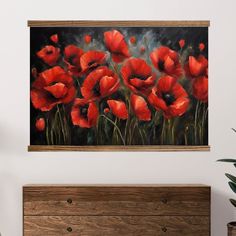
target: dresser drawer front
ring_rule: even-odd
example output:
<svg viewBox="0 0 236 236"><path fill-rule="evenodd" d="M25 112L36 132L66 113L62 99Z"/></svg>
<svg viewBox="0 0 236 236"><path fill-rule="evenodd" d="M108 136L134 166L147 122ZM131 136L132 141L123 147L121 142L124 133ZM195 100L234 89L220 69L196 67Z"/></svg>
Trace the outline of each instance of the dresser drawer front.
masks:
<svg viewBox="0 0 236 236"><path fill-rule="evenodd" d="M40 236L44 235L51 236L65 235L76 236L116 236L120 235L127 236L160 236L164 235L173 236L209 236L209 218L207 217L192 216L186 217L162 216L164 217L156 216L70 216L65 217L53 216L27 216L23 218L25 222L24 229L24 236Z"/></svg>
<svg viewBox="0 0 236 236"><path fill-rule="evenodd" d="M109 216L116 215L148 215L152 216L159 215L196 215L209 216L210 208L210 188L208 187L153 187L67 187L24 187L24 215L42 215L40 216L68 215L72 216L99 215Z"/></svg>

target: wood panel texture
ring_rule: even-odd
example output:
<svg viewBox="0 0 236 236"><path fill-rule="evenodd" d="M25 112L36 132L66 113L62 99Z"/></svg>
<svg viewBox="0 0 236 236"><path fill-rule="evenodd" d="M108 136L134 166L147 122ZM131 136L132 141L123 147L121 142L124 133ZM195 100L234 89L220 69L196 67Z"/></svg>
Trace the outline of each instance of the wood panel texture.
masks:
<svg viewBox="0 0 236 236"><path fill-rule="evenodd" d="M68 27L72 26L77 27L113 27L111 26L121 27L125 26L126 27L179 27L209 27L210 25L210 21L66 21L68 20L62 21L56 21L33 20L29 20L28 22L28 26L31 27Z"/></svg>
<svg viewBox="0 0 236 236"><path fill-rule="evenodd" d="M29 146L28 147L28 151L33 152L48 151L46 152L55 151L89 151L93 152L102 151L129 151L133 152L142 151L149 152L158 151L163 152L182 151L210 151L210 146L192 146L172 145L159 145L161 146L155 145L151 145L147 146L145 145L141 145L119 146L121 145L113 146L70 146L50 145L31 145Z"/></svg>
<svg viewBox="0 0 236 236"><path fill-rule="evenodd" d="M164 217L156 216L91 216L51 216L32 217L25 216L25 236L39 236L46 235L50 236L67 235L71 235L76 236L80 235L87 236L117 236L121 235L134 236L152 236L156 235L181 236L204 236L209 235L209 217L189 216L162 216Z"/></svg>
<svg viewBox="0 0 236 236"><path fill-rule="evenodd" d="M187 235L210 236L210 187L202 185L152 185L102 186L52 185L33 185L23 187L24 213L24 235L28 236L49 235L76 235L93 236L102 235L106 236L127 235L168 235L172 236Z"/></svg>

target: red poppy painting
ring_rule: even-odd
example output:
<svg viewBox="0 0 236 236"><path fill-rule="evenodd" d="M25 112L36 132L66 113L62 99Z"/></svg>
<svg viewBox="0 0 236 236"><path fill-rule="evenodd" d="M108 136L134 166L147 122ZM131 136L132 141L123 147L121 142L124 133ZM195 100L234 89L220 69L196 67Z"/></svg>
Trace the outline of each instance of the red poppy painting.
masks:
<svg viewBox="0 0 236 236"><path fill-rule="evenodd" d="M132 26L74 27L45 27L31 27L30 78L30 121L30 144L48 146L117 146L121 147L138 146L208 146L208 33L208 27L136 27Z"/></svg>

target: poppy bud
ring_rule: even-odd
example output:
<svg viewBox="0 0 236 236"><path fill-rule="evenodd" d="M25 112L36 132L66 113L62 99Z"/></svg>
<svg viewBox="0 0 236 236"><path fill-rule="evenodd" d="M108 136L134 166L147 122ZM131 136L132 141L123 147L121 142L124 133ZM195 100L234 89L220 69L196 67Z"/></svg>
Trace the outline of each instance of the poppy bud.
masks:
<svg viewBox="0 0 236 236"><path fill-rule="evenodd" d="M57 43L58 43L58 36L59 35L55 34L51 36L50 39L52 42Z"/></svg>
<svg viewBox="0 0 236 236"><path fill-rule="evenodd" d="M181 49L185 46L185 41L186 40L182 39L179 41L179 45Z"/></svg>
<svg viewBox="0 0 236 236"><path fill-rule="evenodd" d="M44 118L40 118L36 120L35 126L38 131L44 131L45 127L45 119Z"/></svg>
<svg viewBox="0 0 236 236"><path fill-rule="evenodd" d="M140 52L143 54L146 50L147 49L143 46L140 47Z"/></svg>
<svg viewBox="0 0 236 236"><path fill-rule="evenodd" d="M131 37L130 38L130 43L135 44L136 42L136 38L137 37L133 36Z"/></svg>
<svg viewBox="0 0 236 236"><path fill-rule="evenodd" d="M90 35L85 35L84 37L84 41L87 45L88 44L91 42L92 38Z"/></svg>
<svg viewBox="0 0 236 236"><path fill-rule="evenodd" d="M109 108L105 108L104 111L105 115L106 114L110 112L110 109Z"/></svg>
<svg viewBox="0 0 236 236"><path fill-rule="evenodd" d="M203 43L200 43L199 46L199 50L202 51L204 50L205 46Z"/></svg>

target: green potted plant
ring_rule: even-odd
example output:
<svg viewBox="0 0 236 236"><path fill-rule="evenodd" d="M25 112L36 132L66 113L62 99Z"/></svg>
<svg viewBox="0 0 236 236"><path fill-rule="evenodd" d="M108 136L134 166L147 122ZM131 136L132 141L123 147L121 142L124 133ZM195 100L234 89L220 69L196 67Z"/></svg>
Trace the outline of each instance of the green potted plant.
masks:
<svg viewBox="0 0 236 236"><path fill-rule="evenodd" d="M228 173L225 173L226 177L230 180L229 181L228 183L233 192L236 193L236 176L232 175ZM231 222L227 224L228 230L228 236L236 236L236 222ZM233 164L235 167L236 169L236 159L220 159L217 161L224 162L225 162ZM231 198L232 199L229 199L231 203L235 208L236 206L236 200ZM235 129L232 129L235 133L236 131Z"/></svg>

